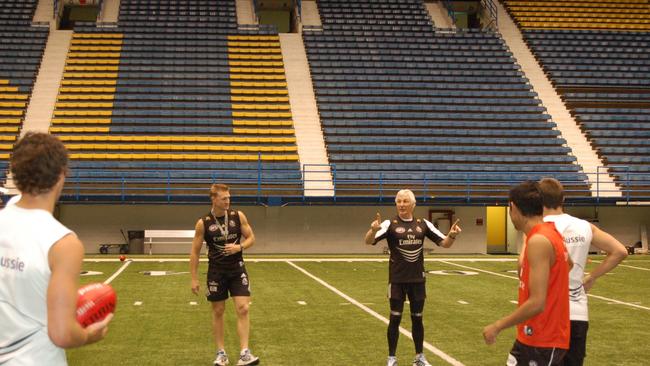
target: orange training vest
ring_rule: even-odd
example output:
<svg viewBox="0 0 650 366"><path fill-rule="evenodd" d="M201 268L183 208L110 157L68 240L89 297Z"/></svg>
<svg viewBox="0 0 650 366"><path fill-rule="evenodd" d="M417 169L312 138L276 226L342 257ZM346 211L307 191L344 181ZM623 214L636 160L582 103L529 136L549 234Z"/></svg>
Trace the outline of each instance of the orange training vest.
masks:
<svg viewBox="0 0 650 366"><path fill-rule="evenodd" d="M524 250L523 261L520 272L519 298L518 302L520 307L529 297L529 277L530 267L527 256L528 241L533 235L538 234L545 236L553 246L555 257L554 265L550 268L545 308L543 312L517 325L517 339L522 343L532 347L555 348L569 349L570 336L569 302L568 293L568 275L569 271L568 260L568 254L561 235L556 229L553 223L543 223L535 226L527 235L526 246Z"/></svg>

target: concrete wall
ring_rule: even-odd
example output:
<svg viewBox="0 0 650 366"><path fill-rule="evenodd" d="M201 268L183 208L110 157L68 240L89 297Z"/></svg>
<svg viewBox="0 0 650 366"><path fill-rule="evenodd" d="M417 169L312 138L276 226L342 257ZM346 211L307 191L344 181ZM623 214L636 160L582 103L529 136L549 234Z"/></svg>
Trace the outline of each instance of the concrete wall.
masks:
<svg viewBox="0 0 650 366"><path fill-rule="evenodd" d="M385 244L381 243L376 246L366 246L363 242L363 237L377 211L386 219L396 214L393 206L304 206L272 207L244 206L238 208L246 214L257 237L256 245L250 249L250 253L381 253ZM57 217L66 225L75 231L85 244L87 253L97 253L101 243L118 243L124 242L119 231L152 229L171 230L191 230L200 216L208 212L210 206L190 205L61 205ZM597 210L590 207L568 207L566 211L583 218L594 218L598 215L600 227L613 234L627 246L639 240L639 223L650 226L650 207L602 207ZM417 206L415 216L428 218L428 210L454 209L456 218L461 218L462 234L451 249L436 248L435 253L486 253L486 226L476 224L477 218L486 222L486 211L484 207L437 207ZM187 253L190 245L161 245L155 252L168 252ZM509 240L520 240L520 235L508 232ZM426 246L433 249L433 243Z"/></svg>

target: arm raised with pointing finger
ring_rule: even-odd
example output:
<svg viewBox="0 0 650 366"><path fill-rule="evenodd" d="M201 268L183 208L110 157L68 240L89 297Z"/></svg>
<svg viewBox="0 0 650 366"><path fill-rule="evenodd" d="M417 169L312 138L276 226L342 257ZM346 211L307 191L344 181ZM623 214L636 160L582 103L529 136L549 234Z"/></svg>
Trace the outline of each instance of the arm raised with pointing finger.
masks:
<svg viewBox="0 0 650 366"><path fill-rule="evenodd" d="M373 245L374 243L375 235L381 228L381 215L378 213L376 213L375 219L371 224L370 228L366 234L364 239L366 244L369 245Z"/></svg>

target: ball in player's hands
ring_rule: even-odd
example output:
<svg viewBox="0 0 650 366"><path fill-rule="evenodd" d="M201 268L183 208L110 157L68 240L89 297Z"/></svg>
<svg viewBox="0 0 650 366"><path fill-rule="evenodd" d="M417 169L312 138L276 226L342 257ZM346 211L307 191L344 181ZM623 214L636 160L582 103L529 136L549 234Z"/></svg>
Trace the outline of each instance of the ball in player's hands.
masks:
<svg viewBox="0 0 650 366"><path fill-rule="evenodd" d="M77 320L84 328L91 324L102 320L107 316L115 311L117 299L116 293L110 285L101 283L93 283L79 288L78 293L77 307L76 314Z"/></svg>

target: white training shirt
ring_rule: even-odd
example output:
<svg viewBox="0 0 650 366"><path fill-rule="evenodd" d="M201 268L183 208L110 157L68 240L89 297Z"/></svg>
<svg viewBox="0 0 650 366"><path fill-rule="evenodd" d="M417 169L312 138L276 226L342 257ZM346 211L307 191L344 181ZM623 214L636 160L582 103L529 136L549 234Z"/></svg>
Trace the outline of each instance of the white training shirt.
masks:
<svg viewBox="0 0 650 366"><path fill-rule="evenodd" d="M569 274L570 320L588 321L588 314L587 295L583 286L584 272L593 235L591 224L584 220L565 214L559 215L549 215L544 217L544 221L554 223L557 229L563 236L565 245L569 253L574 265Z"/></svg>
<svg viewBox="0 0 650 366"><path fill-rule="evenodd" d="M0 365L67 365L64 350L53 344L49 338L47 330L47 291L51 274L48 261L48 253L53 244L73 232L57 221L48 211L37 209L25 209L13 204L0 211Z"/></svg>

